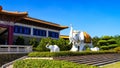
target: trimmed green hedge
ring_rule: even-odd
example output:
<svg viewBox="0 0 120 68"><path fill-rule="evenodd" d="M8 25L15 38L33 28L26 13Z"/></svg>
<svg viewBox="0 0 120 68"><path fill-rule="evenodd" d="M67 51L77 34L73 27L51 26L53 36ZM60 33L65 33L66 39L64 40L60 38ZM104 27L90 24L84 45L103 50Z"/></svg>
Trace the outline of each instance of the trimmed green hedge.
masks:
<svg viewBox="0 0 120 68"><path fill-rule="evenodd" d="M110 45L106 46L102 46L99 48L103 50L107 50L114 49L116 47L118 47L118 44L112 44Z"/></svg>
<svg viewBox="0 0 120 68"><path fill-rule="evenodd" d="M101 46L100 49L103 50L109 50L109 46Z"/></svg>
<svg viewBox="0 0 120 68"><path fill-rule="evenodd" d="M120 46L115 48L114 49L114 50L120 53Z"/></svg>
<svg viewBox="0 0 120 68"><path fill-rule="evenodd" d="M118 53L115 51L88 51L76 52L66 51L63 51L59 52L32 52L27 55L30 57L52 57L65 56L77 56L84 55L88 55L101 54L114 53Z"/></svg>
<svg viewBox="0 0 120 68"><path fill-rule="evenodd" d="M87 65L83 64L79 64L66 61L62 61L52 60L42 60L38 59L40 60L36 59L28 59L26 60L20 60L15 62L13 66L13 68L98 68L95 66Z"/></svg>

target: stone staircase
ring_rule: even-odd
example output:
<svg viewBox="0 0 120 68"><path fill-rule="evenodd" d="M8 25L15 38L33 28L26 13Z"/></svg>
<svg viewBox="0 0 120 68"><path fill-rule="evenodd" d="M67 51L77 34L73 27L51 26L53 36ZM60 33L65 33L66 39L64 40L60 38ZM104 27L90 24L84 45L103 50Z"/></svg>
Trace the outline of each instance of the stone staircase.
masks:
<svg viewBox="0 0 120 68"><path fill-rule="evenodd" d="M86 64L91 65L100 66L111 63L115 62L120 61L120 54L100 54L98 55L91 55L79 56L75 56L61 57L54 57L55 60L65 60L73 62L82 64Z"/></svg>

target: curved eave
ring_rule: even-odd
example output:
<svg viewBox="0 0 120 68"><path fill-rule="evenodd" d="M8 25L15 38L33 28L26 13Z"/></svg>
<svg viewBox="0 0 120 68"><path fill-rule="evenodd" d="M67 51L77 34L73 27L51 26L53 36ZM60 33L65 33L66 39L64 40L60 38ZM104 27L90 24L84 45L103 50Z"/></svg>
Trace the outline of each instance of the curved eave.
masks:
<svg viewBox="0 0 120 68"><path fill-rule="evenodd" d="M29 14L26 12L13 12L2 10L1 9L0 14L10 15L15 16L27 16Z"/></svg>
<svg viewBox="0 0 120 68"><path fill-rule="evenodd" d="M67 26L61 26L61 25L50 22L49 22L42 20L37 19L29 17L25 17L24 19L26 20L33 21L35 23L43 24L51 26L56 27L60 30L62 30L68 28Z"/></svg>
<svg viewBox="0 0 120 68"><path fill-rule="evenodd" d="M68 28L68 26L60 26L61 30Z"/></svg>

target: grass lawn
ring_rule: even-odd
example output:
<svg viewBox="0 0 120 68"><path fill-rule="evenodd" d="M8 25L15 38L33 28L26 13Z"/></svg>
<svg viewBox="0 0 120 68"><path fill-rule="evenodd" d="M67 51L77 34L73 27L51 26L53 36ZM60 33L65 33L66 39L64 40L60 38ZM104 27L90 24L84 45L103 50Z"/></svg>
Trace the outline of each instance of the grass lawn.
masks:
<svg viewBox="0 0 120 68"><path fill-rule="evenodd" d="M106 65L100 68L120 68L120 62L114 62L116 63Z"/></svg>

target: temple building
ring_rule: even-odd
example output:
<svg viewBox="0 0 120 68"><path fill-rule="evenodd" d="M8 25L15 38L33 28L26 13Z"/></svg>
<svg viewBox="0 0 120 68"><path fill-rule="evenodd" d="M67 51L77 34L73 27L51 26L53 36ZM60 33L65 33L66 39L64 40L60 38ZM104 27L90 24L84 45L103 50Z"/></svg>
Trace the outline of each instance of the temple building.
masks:
<svg viewBox="0 0 120 68"><path fill-rule="evenodd" d="M62 26L58 24L42 20L30 17L29 17L27 12L12 12L3 10L1 6L0 7L0 45L4 45L5 44L9 45L13 45L16 40L18 36L23 36L25 41L25 44L28 44L30 39L33 38L37 38L35 39L40 40L41 38L50 37L54 39L58 39L60 35L60 31L69 27L65 26Z"/></svg>

